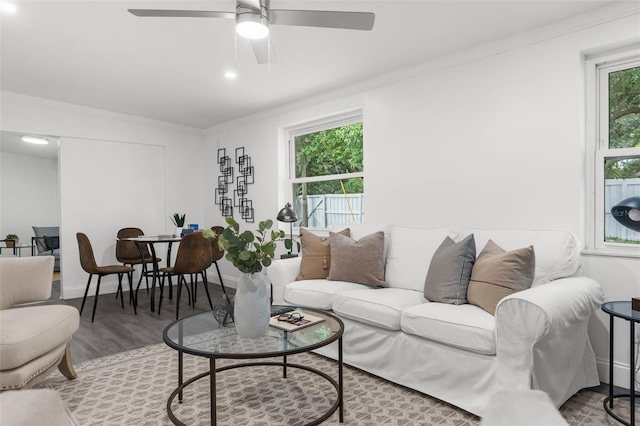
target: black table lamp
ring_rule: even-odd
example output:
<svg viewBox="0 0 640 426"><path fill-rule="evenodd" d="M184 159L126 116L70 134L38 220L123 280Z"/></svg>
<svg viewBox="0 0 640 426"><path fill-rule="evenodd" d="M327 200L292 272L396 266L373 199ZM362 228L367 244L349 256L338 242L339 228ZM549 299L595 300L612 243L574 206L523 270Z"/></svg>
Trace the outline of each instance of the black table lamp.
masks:
<svg viewBox="0 0 640 426"><path fill-rule="evenodd" d="M297 221L297 217L296 212L292 209L291 204L287 202L284 208L280 210L277 216L277 220L281 222L290 223L290 238L291 246L288 253L286 255L282 255L281 258L286 258L297 257L297 254L293 254L291 250L292 250L293 246L293 240L292 231L293 223Z"/></svg>
<svg viewBox="0 0 640 426"><path fill-rule="evenodd" d="M634 231L640 232L640 196L627 198L611 208L611 213L614 219L622 225ZM631 302L632 310L640 313L640 298L632 298Z"/></svg>
<svg viewBox="0 0 640 426"><path fill-rule="evenodd" d="M615 220L624 226L635 231L640 232L640 197L631 197L622 201L615 206L611 208L611 214Z"/></svg>

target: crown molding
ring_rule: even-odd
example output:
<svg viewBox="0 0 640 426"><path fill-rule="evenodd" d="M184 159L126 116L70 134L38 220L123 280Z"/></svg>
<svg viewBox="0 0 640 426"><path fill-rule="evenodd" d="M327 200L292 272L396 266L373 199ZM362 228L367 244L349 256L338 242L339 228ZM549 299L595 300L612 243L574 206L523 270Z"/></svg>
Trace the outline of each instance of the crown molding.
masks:
<svg viewBox="0 0 640 426"><path fill-rule="evenodd" d="M158 120L90 107L45 99L8 91L0 91L0 102L4 103L6 101L21 104L52 109L82 115L99 118L121 121L138 125L142 125L154 128L203 136L205 130L196 128Z"/></svg>
<svg viewBox="0 0 640 426"><path fill-rule="evenodd" d="M337 99L346 97L373 89L409 80L487 58L563 36L619 20L636 15L640 18L640 1L618 1L599 9L568 18L528 31L479 46L388 73L312 97L272 108L205 129L205 135L211 135L243 125L249 124L306 108L323 104Z"/></svg>

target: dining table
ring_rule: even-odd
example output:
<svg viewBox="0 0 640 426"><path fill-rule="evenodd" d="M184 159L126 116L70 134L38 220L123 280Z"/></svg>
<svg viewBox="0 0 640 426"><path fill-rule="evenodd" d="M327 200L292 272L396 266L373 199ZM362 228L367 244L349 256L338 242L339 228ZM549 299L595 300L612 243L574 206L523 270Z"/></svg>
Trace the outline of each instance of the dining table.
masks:
<svg viewBox="0 0 640 426"><path fill-rule="evenodd" d="M143 236L124 238L121 240L134 242L140 251L141 256L143 259L142 245L146 244L149 248L152 260L152 265L153 269L152 276L152 284L150 294L150 301L151 311L155 312L155 295L156 281L160 281L160 268L156 254L156 244L167 244L166 266L171 267L171 252L173 243L179 243L182 239L182 235L141 235ZM172 298L172 288L169 284L169 298Z"/></svg>

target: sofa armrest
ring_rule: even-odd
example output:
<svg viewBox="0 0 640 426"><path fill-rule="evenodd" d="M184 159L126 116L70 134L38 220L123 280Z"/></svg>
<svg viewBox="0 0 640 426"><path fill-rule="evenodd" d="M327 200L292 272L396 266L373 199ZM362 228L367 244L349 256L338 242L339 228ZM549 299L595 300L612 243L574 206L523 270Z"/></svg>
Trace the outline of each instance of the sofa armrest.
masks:
<svg viewBox="0 0 640 426"><path fill-rule="evenodd" d="M271 282L273 298L272 303L275 305L281 305L286 304L283 297L284 295L284 289L286 285L294 281L300 272L301 258L300 256L298 257L274 260L271 265L267 269L267 274Z"/></svg>
<svg viewBox="0 0 640 426"><path fill-rule="evenodd" d="M605 299L599 283L588 277L570 277L557 280L506 296L498 305L496 312L496 324L498 379L499 386L510 390L535 388L554 393L549 387L556 387L556 392L567 392L567 379L570 383L577 376L584 376L587 382L590 375L575 371L583 365L583 358L593 354L587 332L589 319ZM563 401L565 395L551 394L553 401ZM595 370L595 358L593 364Z"/></svg>
<svg viewBox="0 0 640 426"><path fill-rule="evenodd" d="M51 297L52 282L53 278L54 256L36 256L34 257L14 257L0 258L0 309L6 309L18 304L37 302L46 300Z"/></svg>

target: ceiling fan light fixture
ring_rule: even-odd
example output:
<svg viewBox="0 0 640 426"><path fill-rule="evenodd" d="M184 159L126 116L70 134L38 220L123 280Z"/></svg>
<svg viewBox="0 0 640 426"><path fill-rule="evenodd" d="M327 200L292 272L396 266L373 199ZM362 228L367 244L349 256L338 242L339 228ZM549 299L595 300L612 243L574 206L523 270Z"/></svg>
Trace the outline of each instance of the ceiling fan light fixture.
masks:
<svg viewBox="0 0 640 426"><path fill-rule="evenodd" d="M268 21L265 16L257 12L252 11L248 12L244 12L237 15L236 30L237 34L245 38L254 40L266 38L269 34Z"/></svg>
<svg viewBox="0 0 640 426"><path fill-rule="evenodd" d="M44 137L30 136L22 136L21 139L24 142L34 144L42 145L46 145L49 143L49 139Z"/></svg>

